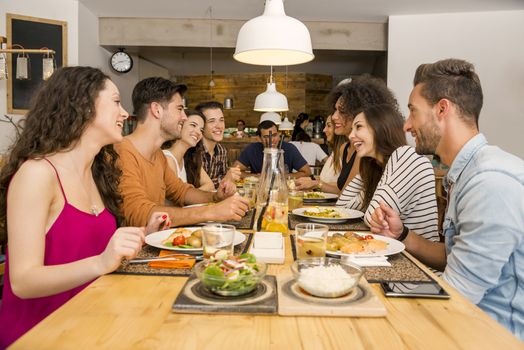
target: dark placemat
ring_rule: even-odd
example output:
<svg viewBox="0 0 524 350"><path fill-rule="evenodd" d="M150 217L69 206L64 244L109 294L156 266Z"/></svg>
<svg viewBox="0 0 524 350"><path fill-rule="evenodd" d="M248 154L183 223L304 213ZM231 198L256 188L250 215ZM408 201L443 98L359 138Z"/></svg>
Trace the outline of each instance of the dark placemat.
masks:
<svg viewBox="0 0 524 350"><path fill-rule="evenodd" d="M311 199L304 199L303 202L305 206L335 206L338 199L339 198L335 198L331 199L323 199L319 200Z"/></svg>
<svg viewBox="0 0 524 350"><path fill-rule="evenodd" d="M207 313L234 314L276 314L278 306L278 299L276 279L275 276L266 275L263 280L259 283L254 291L242 296L232 297L228 297L216 295L206 289L198 279L193 274L187 281L182 290L178 295L172 307L173 311L179 313Z"/></svg>
<svg viewBox="0 0 524 350"><path fill-rule="evenodd" d="M369 227L366 225L362 219L351 219L346 222L342 223L333 224L328 224L330 231L369 231ZM293 230L298 223L312 223L309 219L299 216L290 213L288 217L289 228Z"/></svg>
<svg viewBox="0 0 524 350"><path fill-rule="evenodd" d="M116 271L112 273L119 274L148 275L177 276L190 276L193 269L160 268L151 268L147 263L141 264L128 264L125 260ZM246 236L246 240L240 244L236 245L234 248L234 254L239 255L247 252L251 244L253 238L253 234L244 233ZM147 258L156 257L160 254L160 249L147 245L145 245L136 258Z"/></svg>
<svg viewBox="0 0 524 350"><path fill-rule="evenodd" d="M396 281L408 282L433 281L425 272L406 256L402 253L388 256L388 260L391 264L391 267L364 267L364 275L369 283L374 283ZM294 261L296 259L295 235L290 235L291 250Z"/></svg>

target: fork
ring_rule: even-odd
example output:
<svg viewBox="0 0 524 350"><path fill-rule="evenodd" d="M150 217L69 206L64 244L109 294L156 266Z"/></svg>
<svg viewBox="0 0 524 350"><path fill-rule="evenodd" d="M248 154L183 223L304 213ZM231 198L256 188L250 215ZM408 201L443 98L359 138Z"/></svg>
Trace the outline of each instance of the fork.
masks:
<svg viewBox="0 0 524 350"><path fill-rule="evenodd" d="M177 257L173 256L174 254L172 255L168 255L160 257L147 258L139 259L132 259L127 262L130 264L138 264L151 262L156 261L176 261L193 259L193 257L196 261L203 260L203 255L192 256L190 255L185 256L181 257Z"/></svg>

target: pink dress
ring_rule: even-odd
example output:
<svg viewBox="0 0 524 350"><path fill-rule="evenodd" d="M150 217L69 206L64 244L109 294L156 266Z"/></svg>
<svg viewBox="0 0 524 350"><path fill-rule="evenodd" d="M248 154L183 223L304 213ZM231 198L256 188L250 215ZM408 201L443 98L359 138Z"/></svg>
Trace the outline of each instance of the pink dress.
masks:
<svg viewBox="0 0 524 350"><path fill-rule="evenodd" d="M116 219L106 208L97 216L82 211L69 204L65 194L59 176L54 168L66 204L46 235L45 246L44 265L49 266L69 263L102 253L116 229ZM86 287L91 281L75 288L52 296L28 299L21 299L14 295L11 288L9 276L9 252L6 256L6 267L4 281L3 295L0 308L0 350L5 348Z"/></svg>

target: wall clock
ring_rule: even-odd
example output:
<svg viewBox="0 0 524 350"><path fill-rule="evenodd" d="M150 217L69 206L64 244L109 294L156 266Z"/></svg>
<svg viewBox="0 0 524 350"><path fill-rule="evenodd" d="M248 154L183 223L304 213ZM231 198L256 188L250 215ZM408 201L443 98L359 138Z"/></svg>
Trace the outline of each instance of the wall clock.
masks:
<svg viewBox="0 0 524 350"><path fill-rule="evenodd" d="M130 55L123 50L125 49L118 49L120 50L114 53L113 54L110 59L110 66L111 64L112 69L119 73L125 73L129 72L132 68L133 66L133 61Z"/></svg>

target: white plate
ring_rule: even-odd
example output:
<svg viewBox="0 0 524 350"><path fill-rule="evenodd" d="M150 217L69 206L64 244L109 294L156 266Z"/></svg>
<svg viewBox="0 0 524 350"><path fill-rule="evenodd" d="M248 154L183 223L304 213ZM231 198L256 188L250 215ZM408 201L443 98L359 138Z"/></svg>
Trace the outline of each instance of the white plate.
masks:
<svg viewBox="0 0 524 350"><path fill-rule="evenodd" d="M182 208L190 208L199 207L208 206L216 203L199 203L197 204L187 205Z"/></svg>
<svg viewBox="0 0 524 350"><path fill-rule="evenodd" d="M322 201L326 201L336 199L338 198L338 195L332 193L318 192L313 192L309 191L311 192L305 192L304 195L304 200L305 202L310 201L315 202ZM323 198L308 198L305 196L309 193L315 193L323 196Z"/></svg>
<svg viewBox="0 0 524 350"><path fill-rule="evenodd" d="M326 207L316 206L318 207L298 208L293 210L292 213L299 216L306 218L312 222L327 223L342 223L350 219L355 219L363 217L364 213L356 210L344 208L334 207ZM325 209L336 210L342 216L338 218L333 218L315 217L304 215L304 211L316 211L327 210Z"/></svg>
<svg viewBox="0 0 524 350"><path fill-rule="evenodd" d="M188 253L199 253L203 251L202 248L185 248L169 247L162 244L162 241L169 237L177 228L170 229L156 232L150 234L146 236L145 241L148 245L158 248L162 249ZM235 230L234 245L242 243L246 239L245 235ZM203 228L201 227L184 227L192 232Z"/></svg>
<svg viewBox="0 0 524 350"><path fill-rule="evenodd" d="M363 236L370 235L377 240L383 241L387 243L387 249L371 253L355 253L353 254L343 253L339 251L326 251L326 253L330 255L341 256L369 257L380 256L384 256L393 255L402 252L405 248L404 244L398 240L383 236L367 233L356 233ZM332 231L328 232L329 237L330 236L336 233L344 234L345 232L340 231L336 232L331 232Z"/></svg>

